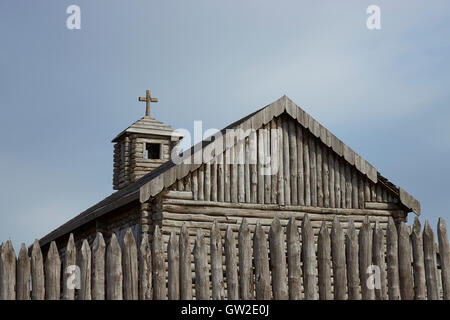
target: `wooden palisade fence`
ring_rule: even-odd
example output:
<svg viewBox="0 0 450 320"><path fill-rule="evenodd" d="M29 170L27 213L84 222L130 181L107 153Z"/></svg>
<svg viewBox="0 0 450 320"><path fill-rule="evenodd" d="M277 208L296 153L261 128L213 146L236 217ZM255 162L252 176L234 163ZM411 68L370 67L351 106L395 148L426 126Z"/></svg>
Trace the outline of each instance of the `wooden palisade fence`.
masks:
<svg viewBox="0 0 450 320"><path fill-rule="evenodd" d="M237 235L229 228L222 235L218 224L214 223L210 231L210 244L206 243L202 229L198 230L193 248L190 244L187 228L183 226L178 234L172 232L167 248L163 247L161 230L156 226L151 244L147 235L143 236L141 244L137 245L131 230L127 231L121 247L114 233L107 245L99 232L91 247L85 239L77 251L71 234L63 257L59 256L57 246L52 241L45 260L36 240L29 253L23 244L17 257L10 240L2 245L0 253L0 300L106 299L111 300L131 299L258 299L324 300L363 299L391 300L406 299L450 299L450 251L446 225L443 219L439 220L437 231L438 245L435 245L434 233L427 221L423 230L417 217L410 231L404 222L396 226L390 217L386 232L377 221L371 224L367 217L360 229L356 230L352 219L345 226L336 218L329 226L324 221L316 240L309 219L305 214L300 227L295 219L291 218L286 226L282 226L279 219L275 218L270 227L268 239L260 223L250 227L244 219ZM366 285L372 274L378 274L376 287ZM437 249L439 250L440 272L437 263ZM80 287L74 289L71 285L78 282ZM68 270L76 270L76 278ZM366 272L378 268L379 272Z"/></svg>

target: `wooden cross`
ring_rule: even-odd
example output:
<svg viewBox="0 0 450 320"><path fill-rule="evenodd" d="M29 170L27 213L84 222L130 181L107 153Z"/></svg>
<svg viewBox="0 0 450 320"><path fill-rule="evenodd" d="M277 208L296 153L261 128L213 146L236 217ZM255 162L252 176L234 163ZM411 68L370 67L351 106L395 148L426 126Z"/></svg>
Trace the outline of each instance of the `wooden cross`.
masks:
<svg viewBox="0 0 450 320"><path fill-rule="evenodd" d="M141 97L138 98L138 101L144 102L145 100L146 104L146 116L150 116L150 103L153 102L155 103L159 101L157 100L159 99L151 97L150 90L146 90L146 96L145 98Z"/></svg>

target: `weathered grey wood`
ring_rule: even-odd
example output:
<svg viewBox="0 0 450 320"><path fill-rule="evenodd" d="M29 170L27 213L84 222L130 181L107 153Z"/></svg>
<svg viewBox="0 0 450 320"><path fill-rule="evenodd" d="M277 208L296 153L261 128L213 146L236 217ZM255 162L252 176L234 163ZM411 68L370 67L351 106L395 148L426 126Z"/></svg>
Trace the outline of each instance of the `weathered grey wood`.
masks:
<svg viewBox="0 0 450 320"><path fill-rule="evenodd" d="M240 299L245 300L250 300L254 298L254 286L253 271L252 260L251 237L249 228L246 219L244 218L239 229L238 245L239 249L238 251L239 257L239 287ZM219 284L220 292L224 291L223 290L223 279L220 278ZM220 256L220 273L222 274L221 254ZM217 228L214 233L212 231L212 235L220 234ZM211 251L211 259L213 257ZM219 297L223 297L222 293Z"/></svg>
<svg viewBox="0 0 450 320"><path fill-rule="evenodd" d="M97 232L96 237L93 243L92 248L92 261L91 265L92 271L92 288L91 286L92 298L94 300L105 300L105 261L106 245L102 233Z"/></svg>
<svg viewBox="0 0 450 320"><path fill-rule="evenodd" d="M289 141L290 171L291 176L290 177L291 202L292 205L298 205L298 183L297 152L297 143L296 130L297 122L290 119L288 123L289 137Z"/></svg>
<svg viewBox="0 0 450 320"><path fill-rule="evenodd" d="M204 168L205 168L204 177L204 200L206 201L210 201L211 199L211 164L209 163L205 163Z"/></svg>
<svg viewBox="0 0 450 320"><path fill-rule="evenodd" d="M361 299L360 290L359 266L358 259L358 239L357 237L353 219L350 219L348 223L348 228L346 236L346 255L347 275L348 297L349 300L357 300Z"/></svg>
<svg viewBox="0 0 450 320"><path fill-rule="evenodd" d="M84 239L79 253L80 280L80 289L78 293L78 300L91 300L91 251L89 245L86 239ZM59 296L59 291L58 294Z"/></svg>
<svg viewBox="0 0 450 320"><path fill-rule="evenodd" d="M417 300L422 300L426 299L426 287L424 259L423 246L423 240L421 226L419 219L415 216L414 223L412 229L411 236L413 259L414 285L414 290L415 294L414 299Z"/></svg>
<svg viewBox="0 0 450 320"><path fill-rule="evenodd" d="M297 135L297 177L298 199L298 204L302 206L305 205L305 190L304 163L304 159L303 152L304 154L303 141L303 131L302 127L297 125L297 131L296 129Z"/></svg>
<svg viewBox="0 0 450 320"><path fill-rule="evenodd" d="M343 300L346 298L347 286L346 271L345 244L344 233L338 218L337 216L334 216L331 232L331 251L333 271L334 287L334 300Z"/></svg>
<svg viewBox="0 0 450 320"><path fill-rule="evenodd" d="M356 170L352 170L352 178L351 182L352 186L352 208L358 208L359 206L358 199L359 201L359 195L358 176Z"/></svg>
<svg viewBox="0 0 450 320"><path fill-rule="evenodd" d="M398 231L399 267L400 291L402 300L414 300L413 280L412 276L411 257L411 252L410 239L409 234L408 227L405 222L400 222L398 227Z"/></svg>
<svg viewBox="0 0 450 320"><path fill-rule="evenodd" d="M225 174L224 170L225 170L223 154L219 154L217 157L217 178L218 182L217 189L217 201L222 202L226 201L225 200L225 187L224 183L225 179Z"/></svg>
<svg viewBox="0 0 450 320"><path fill-rule="evenodd" d="M334 167L335 177L334 191L335 193L335 207L338 208L342 208L341 197L341 192L342 194L341 187L341 182L340 163L340 159L336 154L335 162L334 160L335 169Z"/></svg>
<svg viewBox="0 0 450 320"><path fill-rule="evenodd" d="M249 138L248 136L245 140L244 149L244 178L245 198L245 202L250 203L251 201L251 178L250 159ZM211 200L215 201L214 199Z"/></svg>
<svg viewBox="0 0 450 320"><path fill-rule="evenodd" d="M270 283L269 264L267 242L266 235L258 220L255 230L253 240L253 247L255 270L255 278L256 300L268 300L271 298Z"/></svg>
<svg viewBox="0 0 450 320"><path fill-rule="evenodd" d="M441 275L442 280L443 298L445 300L450 300L450 250L448 236L447 228L444 219L440 216L438 223L437 234L438 232L439 251L440 255Z"/></svg>
<svg viewBox="0 0 450 320"><path fill-rule="evenodd" d="M279 156L280 148L278 144L279 141L277 125L275 120L270 121L270 127L271 131L270 136L271 170L271 203L278 203L278 192L279 188L278 186L279 164Z"/></svg>
<svg viewBox="0 0 450 320"><path fill-rule="evenodd" d="M167 298L166 280L164 252L163 245L162 237L160 229L158 225L156 225L153 236L152 247L152 260L153 282L153 296L154 300L166 300Z"/></svg>
<svg viewBox="0 0 450 320"><path fill-rule="evenodd" d="M384 232L378 220L376 220L375 225L373 231L373 248L372 246L373 252L373 264L379 267L380 273L380 288L375 287L375 298L378 300L387 300L386 279L386 268L385 259Z"/></svg>
<svg viewBox="0 0 450 320"><path fill-rule="evenodd" d="M270 123L264 125L263 135L264 139L264 154L265 158L264 165L264 170L265 174L264 179L264 197L265 203L270 203L272 202L272 198L271 189L272 191L271 182L272 178L271 176L272 172L272 168L270 158L271 155L270 150Z"/></svg>
<svg viewBox="0 0 450 320"><path fill-rule="evenodd" d="M45 284L44 269L44 265L42 253L39 244L38 240L35 240L33 244L31 256L31 267L32 289L32 300L45 300Z"/></svg>
<svg viewBox="0 0 450 320"><path fill-rule="evenodd" d="M185 184L184 182L185 187L185 191L193 191L192 188L192 175L190 172L185 178Z"/></svg>
<svg viewBox="0 0 450 320"><path fill-rule="evenodd" d="M139 300L148 300L152 299L153 295L152 282L152 262L151 249L149 241L148 233L144 233L142 236L140 248L139 253ZM176 271L179 272L179 270Z"/></svg>
<svg viewBox="0 0 450 320"><path fill-rule="evenodd" d="M258 196L257 194L258 203L264 203L265 190L264 187L264 163L265 159L264 144L264 131L262 130L258 130L257 144L258 150L258 183L257 181L258 189Z"/></svg>
<svg viewBox="0 0 450 320"><path fill-rule="evenodd" d="M284 142L283 147L283 158L284 180L284 196L286 205L291 205L291 180L290 157L289 140L290 142L288 123L287 119L283 119L282 123L283 139Z"/></svg>
<svg viewBox="0 0 450 320"><path fill-rule="evenodd" d="M194 248L195 277L196 300L210 300L209 291L209 277L207 258L207 254L205 241L202 229L199 228L197 231L197 235Z"/></svg>
<svg viewBox="0 0 450 320"><path fill-rule="evenodd" d="M340 159L340 171L340 181L341 201L341 208L347 208L347 192L346 171L346 167L343 159Z"/></svg>
<svg viewBox="0 0 450 320"><path fill-rule="evenodd" d="M400 300L399 270L398 267L398 236L396 227L393 218L389 217L387 229L386 246L387 258L386 256L387 266L388 294L390 300Z"/></svg>
<svg viewBox="0 0 450 320"><path fill-rule="evenodd" d="M233 203L237 203L238 201L238 154L237 145L233 145L230 149L230 157L232 161L231 168L231 202Z"/></svg>
<svg viewBox="0 0 450 320"><path fill-rule="evenodd" d="M16 256L11 240L9 240L1 246L0 253L0 300L16 300L16 262Z"/></svg>
<svg viewBox="0 0 450 320"><path fill-rule="evenodd" d="M186 224L184 222L180 231L180 237L179 242L180 248L179 252L180 256L180 300L192 300L192 284L191 261L191 249L189 240L189 236Z"/></svg>
<svg viewBox="0 0 450 320"><path fill-rule="evenodd" d="M106 282L107 288L106 292L108 300L123 300L123 294L122 285L123 281L122 264L122 254L120 246L115 233L112 234L112 235L106 251Z"/></svg>
<svg viewBox="0 0 450 320"><path fill-rule="evenodd" d="M303 219L301 231L302 235L302 252L303 270L304 298L306 300L316 300L316 259L314 237L314 232L313 230L307 214L306 213Z"/></svg>
<svg viewBox="0 0 450 320"><path fill-rule="evenodd" d="M52 241L49 248L45 262L45 268L44 266L45 274L45 300L60 300L60 281L61 263L56 243Z"/></svg>
<svg viewBox="0 0 450 320"><path fill-rule="evenodd" d="M356 208L364 209L364 180L362 175L358 174L358 179L357 177L358 183L358 207Z"/></svg>
<svg viewBox="0 0 450 320"><path fill-rule="evenodd" d="M317 166L316 147L315 138L311 135L309 140L310 146L309 145L310 156L310 170L311 192L311 205L314 206L318 206L317 189Z"/></svg>
<svg viewBox="0 0 450 320"><path fill-rule="evenodd" d="M16 292L16 300L30 300L30 282L31 272L30 259L28 255L27 249L24 243L22 242L17 261L17 272L16 277L17 275Z"/></svg>
<svg viewBox="0 0 450 320"><path fill-rule="evenodd" d="M193 173L192 171L192 188L193 198L194 200L198 200L199 198L199 178L198 180L199 173L198 171L194 171Z"/></svg>
<svg viewBox="0 0 450 320"><path fill-rule="evenodd" d="M63 276L63 284L62 282L63 290L63 300L74 300L75 286L75 270L74 266L76 265L76 249L74 241L74 237L72 233L69 235L69 239L67 243L66 248L64 263ZM70 276L70 281L68 281Z"/></svg>
<svg viewBox="0 0 450 320"><path fill-rule="evenodd" d="M316 144L316 159L317 189L317 205L320 207L324 207L324 203L323 172L323 156L322 145L319 141Z"/></svg>
<svg viewBox="0 0 450 320"><path fill-rule="evenodd" d="M210 240L211 272L212 288L212 300L223 300L225 297L224 283L223 276L222 253L222 240L219 227L215 219L211 229Z"/></svg>
<svg viewBox="0 0 450 320"><path fill-rule="evenodd" d="M180 295L179 284L179 243L177 238L175 232L171 232L170 237L168 243L168 247L167 251L168 253L168 300L179 300Z"/></svg>
<svg viewBox="0 0 450 320"><path fill-rule="evenodd" d="M322 162L323 166L322 171L322 176L323 184L322 182L323 194L323 206L328 208L330 205L331 200L330 197L330 191L329 187L330 183L330 175L329 162L327 148L328 147L324 146L322 148Z"/></svg>
<svg viewBox="0 0 450 320"><path fill-rule="evenodd" d="M278 153L278 167L279 165L278 172L278 202L281 206L285 204L284 177L284 162L283 157L284 159L283 150L284 136L282 128L283 126L282 118L278 117L276 120L276 124L278 129L277 133L278 139L278 144L279 148Z"/></svg>
<svg viewBox="0 0 450 320"><path fill-rule="evenodd" d="M249 137L249 150L250 172L250 181L251 185L250 202L253 203L257 203L258 185L258 169L257 162L258 156L257 158L258 153L257 144L257 133L253 129Z"/></svg>
<svg viewBox="0 0 450 320"><path fill-rule="evenodd" d="M309 140L308 135L305 131L305 133L303 136L303 145L304 153L303 151L304 161L304 170L305 192L305 205L310 207L311 203L311 178L310 161Z"/></svg>
<svg viewBox="0 0 450 320"><path fill-rule="evenodd" d="M205 166L206 165L202 164L197 171L198 177L198 200L204 200L205 190Z"/></svg>
<svg viewBox="0 0 450 320"><path fill-rule="evenodd" d="M329 181L328 185L326 189L329 193L329 207L334 208L336 207L335 200L335 172L334 155L332 151L328 152L328 150L327 149L328 165L328 171Z"/></svg>
<svg viewBox="0 0 450 320"><path fill-rule="evenodd" d="M323 221L319 232L318 241L318 250L317 254L318 262L318 275L319 297L320 300L332 300L331 285L331 267L330 252L331 248L330 237L326 223Z"/></svg>
<svg viewBox="0 0 450 320"><path fill-rule="evenodd" d="M218 170L217 159L213 159L213 161L211 165L211 181L210 185L211 189L211 201L217 201L218 199L218 191L217 193L218 187ZM247 185L250 187L250 184Z"/></svg>
<svg viewBox="0 0 450 320"><path fill-rule="evenodd" d="M288 267L288 274L289 296L289 300L301 300L302 281L301 258L301 251L300 240L297 223L295 218L291 217L286 228L287 236L287 245Z"/></svg>
<svg viewBox="0 0 450 320"><path fill-rule="evenodd" d="M228 225L225 238L225 251L227 287L227 294L228 300L237 300L239 297L238 278L236 258L236 248L235 239L232 228Z"/></svg>
<svg viewBox="0 0 450 320"><path fill-rule="evenodd" d="M230 202L231 200L231 169L230 164L232 155L230 149L226 149L228 150L225 150L224 161L224 201L226 202Z"/></svg>
<svg viewBox="0 0 450 320"><path fill-rule="evenodd" d="M352 177L351 170L348 164L345 164L345 208L352 208L352 194L353 196L352 189Z"/></svg>
<svg viewBox="0 0 450 320"><path fill-rule="evenodd" d="M128 228L125 234L123 245L123 249L122 262L124 278L123 279L123 287L124 291L123 296L124 300L138 300L138 275L138 261L137 248L136 241L130 228Z"/></svg>
<svg viewBox="0 0 450 320"><path fill-rule="evenodd" d="M425 272L427 291L427 296L428 300L439 300L439 290L437 278L436 256L436 252L434 238L434 233L427 219L426 220L423 233L424 260L425 264Z"/></svg>
<svg viewBox="0 0 450 320"><path fill-rule="evenodd" d="M286 260L284 244L285 242L283 229L279 219L276 215L271 225L269 232L270 258L270 262L272 273L272 284L273 296L275 300L287 300L289 296L287 284L286 265Z"/></svg>

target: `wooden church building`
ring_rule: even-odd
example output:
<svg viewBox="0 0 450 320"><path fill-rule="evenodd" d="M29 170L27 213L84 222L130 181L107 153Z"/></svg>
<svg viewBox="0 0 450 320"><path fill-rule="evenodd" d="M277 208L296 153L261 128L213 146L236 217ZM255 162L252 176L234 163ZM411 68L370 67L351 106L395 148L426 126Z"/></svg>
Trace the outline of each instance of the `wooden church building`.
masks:
<svg viewBox="0 0 450 320"><path fill-rule="evenodd" d="M146 116L137 121L114 138L114 163L113 186L117 191L72 219L40 240L44 253L53 239L62 253L71 232L79 246L81 240L86 238L92 244L97 232L102 232L107 242L112 233L116 233L120 242L128 228L132 228L137 242L145 232L151 236L155 226L159 224L166 244L171 232L179 233L181 226L185 223L193 241L197 228L202 228L207 239L213 222L217 222L223 232L230 225L236 232L244 217L251 227L259 220L267 232L272 219L277 214L284 226L292 215L300 221L307 212L317 234L322 221L331 221L335 215L344 223L351 217L358 228L367 215L372 223L378 220L385 229L389 217L393 217L396 222L405 221L409 212L420 214L420 203L400 187L396 186L378 172L371 164L361 157L286 96L224 128L220 133L179 154L179 142L182 137L169 126L150 117L150 102L157 102L147 90L147 96L139 100L148 102Z"/></svg>

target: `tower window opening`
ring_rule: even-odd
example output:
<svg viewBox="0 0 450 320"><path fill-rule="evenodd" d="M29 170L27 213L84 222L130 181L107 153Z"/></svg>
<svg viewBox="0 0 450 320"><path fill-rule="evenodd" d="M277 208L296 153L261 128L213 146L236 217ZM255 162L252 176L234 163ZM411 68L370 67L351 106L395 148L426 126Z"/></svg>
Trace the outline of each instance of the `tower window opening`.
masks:
<svg viewBox="0 0 450 320"><path fill-rule="evenodd" d="M145 155L146 159L161 159L161 144L157 143L146 143L145 146Z"/></svg>

